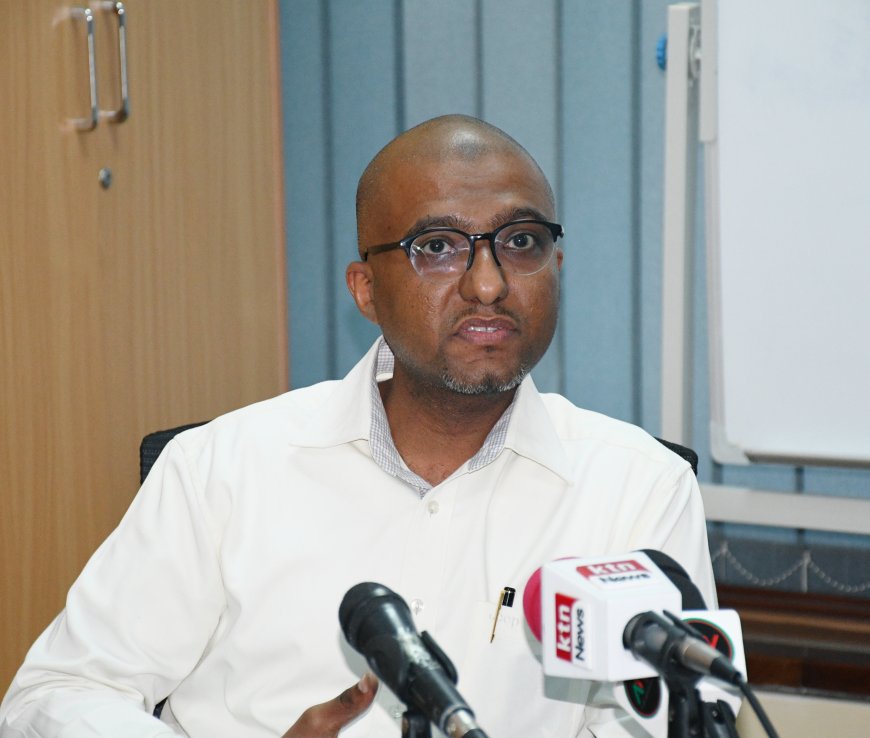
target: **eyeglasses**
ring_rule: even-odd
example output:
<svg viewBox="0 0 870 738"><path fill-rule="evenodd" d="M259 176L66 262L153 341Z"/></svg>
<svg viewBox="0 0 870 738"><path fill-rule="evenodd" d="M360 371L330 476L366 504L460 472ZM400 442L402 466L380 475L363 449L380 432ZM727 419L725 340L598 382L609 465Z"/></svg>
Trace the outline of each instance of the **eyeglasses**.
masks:
<svg viewBox="0 0 870 738"><path fill-rule="evenodd" d="M363 260L367 260L369 256L401 248L405 251L415 271L422 277L432 280L448 281L459 277L473 265L476 241L486 240L496 264L505 272L516 275L532 275L546 267L552 259L556 240L565 234L560 224L537 220L527 219L506 223L490 233L469 234L455 228L429 228L397 242L367 247L363 254Z"/></svg>

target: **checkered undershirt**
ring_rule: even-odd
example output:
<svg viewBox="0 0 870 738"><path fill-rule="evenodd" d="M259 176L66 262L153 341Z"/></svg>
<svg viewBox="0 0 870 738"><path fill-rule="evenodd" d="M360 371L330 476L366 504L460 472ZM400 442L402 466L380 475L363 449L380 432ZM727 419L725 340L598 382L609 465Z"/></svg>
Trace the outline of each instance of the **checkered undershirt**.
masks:
<svg viewBox="0 0 870 738"><path fill-rule="evenodd" d="M371 383L371 420L370 443L373 459L387 473L403 481L417 490L422 498L432 487L428 482L409 469L400 456L393 441L377 383L392 377L394 366L394 356L385 341L381 338L378 348L374 372ZM504 448L509 421L513 407L511 403L490 431L480 449L467 463L467 471L476 471L494 460Z"/></svg>

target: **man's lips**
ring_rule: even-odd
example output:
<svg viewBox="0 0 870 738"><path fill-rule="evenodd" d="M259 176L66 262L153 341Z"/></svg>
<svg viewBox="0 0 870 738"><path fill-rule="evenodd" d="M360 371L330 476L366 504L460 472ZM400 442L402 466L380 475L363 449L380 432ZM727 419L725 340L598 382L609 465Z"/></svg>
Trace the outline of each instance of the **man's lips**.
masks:
<svg viewBox="0 0 870 738"><path fill-rule="evenodd" d="M457 336L467 340L479 343L489 343L504 340L517 332L515 321L503 317L489 318L482 318L476 317L466 319L460 322L456 331Z"/></svg>

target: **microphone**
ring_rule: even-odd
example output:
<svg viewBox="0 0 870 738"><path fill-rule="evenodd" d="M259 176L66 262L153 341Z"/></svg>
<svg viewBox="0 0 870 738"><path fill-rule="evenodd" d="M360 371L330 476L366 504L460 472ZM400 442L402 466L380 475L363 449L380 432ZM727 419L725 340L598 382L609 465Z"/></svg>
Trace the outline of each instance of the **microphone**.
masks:
<svg viewBox="0 0 870 738"><path fill-rule="evenodd" d="M635 616L628 624L623 634L623 645L637 656L651 665L661 674L665 675L676 665L700 675L715 677L730 684L737 685L745 678L725 654L710 646L691 625L687 625L668 612L669 620L654 612L646 612ZM702 595L683 567L672 558L660 551L645 549L645 553L680 591L684 610L706 610Z"/></svg>
<svg viewBox="0 0 870 738"><path fill-rule="evenodd" d="M524 615L531 631L542 644L542 663L546 675L609 681L622 681L654 676L673 662L700 675L710 675L733 684L740 673L728 656L740 656L735 661L742 667L743 654L726 635L729 630L739 637L739 620L733 611L707 611L699 590L679 564L661 551L644 550L620 555L579 559L569 558L547 563L529 578L523 596ZM703 635L661 617L663 611L681 611L681 605L691 623L707 624L712 640L722 639L726 653L721 653L706 643Z"/></svg>
<svg viewBox="0 0 870 738"><path fill-rule="evenodd" d="M735 670L746 672L739 616L734 610L707 610L701 593L681 565L660 551L647 550L592 558L568 558L546 564L531 575L523 591L523 609L529 629L542 644L542 663L544 675L612 682L615 700L649 736L668 733L669 695L657 670L680 647L693 646L684 657L692 664L716 674L720 666L733 661ZM704 702L725 702L736 714L743 699L731 683L726 685L691 671L691 679L700 679L697 688ZM659 656L658 646L665 646L669 633L643 617L660 617L671 629L679 626L657 614L668 610L680 613L680 618L693 629L697 638L690 641L673 639L667 656ZM624 643L627 631L640 640L636 657ZM571 659L563 647L561 660L552 657L559 647L558 636L567 639L563 646L571 645ZM578 651L587 653L585 661L573 658ZM681 666L683 676L689 667ZM585 642L581 649L575 644Z"/></svg>
<svg viewBox="0 0 870 738"><path fill-rule="evenodd" d="M542 669L547 676L609 681L621 681L657 675L653 667L637 658L623 646L623 633L630 620L639 613L652 609L680 610L680 592L642 551L627 554L563 559L546 564L533 574L526 586L523 597L524 614L531 631L542 642Z"/></svg>
<svg viewBox="0 0 870 738"><path fill-rule="evenodd" d="M339 620L344 635L349 644L363 656L376 674L408 707L416 710L451 738L487 738L474 719L474 713L455 687L457 678L454 666L428 633L418 634L407 604L399 595L381 584L365 582L356 585L347 591L339 607Z"/></svg>
<svg viewBox="0 0 870 738"><path fill-rule="evenodd" d="M744 679L739 670L720 652L706 643L701 636L675 616L668 613L669 619L652 611L637 614L626 626L623 636L623 645L636 656L654 667L658 673L664 676L678 676L685 670L695 675L695 679L709 675L738 686Z"/></svg>

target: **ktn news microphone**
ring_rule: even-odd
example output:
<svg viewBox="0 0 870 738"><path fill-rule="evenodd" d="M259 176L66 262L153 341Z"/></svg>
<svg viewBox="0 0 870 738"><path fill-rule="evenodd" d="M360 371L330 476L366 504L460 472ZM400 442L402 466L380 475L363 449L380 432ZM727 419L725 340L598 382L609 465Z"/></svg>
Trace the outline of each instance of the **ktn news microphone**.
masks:
<svg viewBox="0 0 870 738"><path fill-rule="evenodd" d="M473 712L456 688L456 673L452 663L428 633L418 633L407 604L399 595L381 584L365 582L354 586L346 593L339 607L339 619L341 628L348 643L365 658L374 672L411 710L415 710L451 738L488 738L475 721Z"/></svg>
<svg viewBox="0 0 870 738"><path fill-rule="evenodd" d="M705 701L724 700L735 713L743 702L738 689L731 686L745 674L745 661L739 617L734 610L706 610L701 594L678 563L658 551L647 551L587 558L566 558L546 564L534 573L524 588L523 607L530 630L542 644L542 667L547 676L625 683L614 690L617 701L654 734L658 733L668 710L660 708L667 697L655 678L673 662L699 674L698 690ZM678 613L703 637L690 636L660 614L666 611ZM715 676L724 676L728 684L719 683Z"/></svg>

